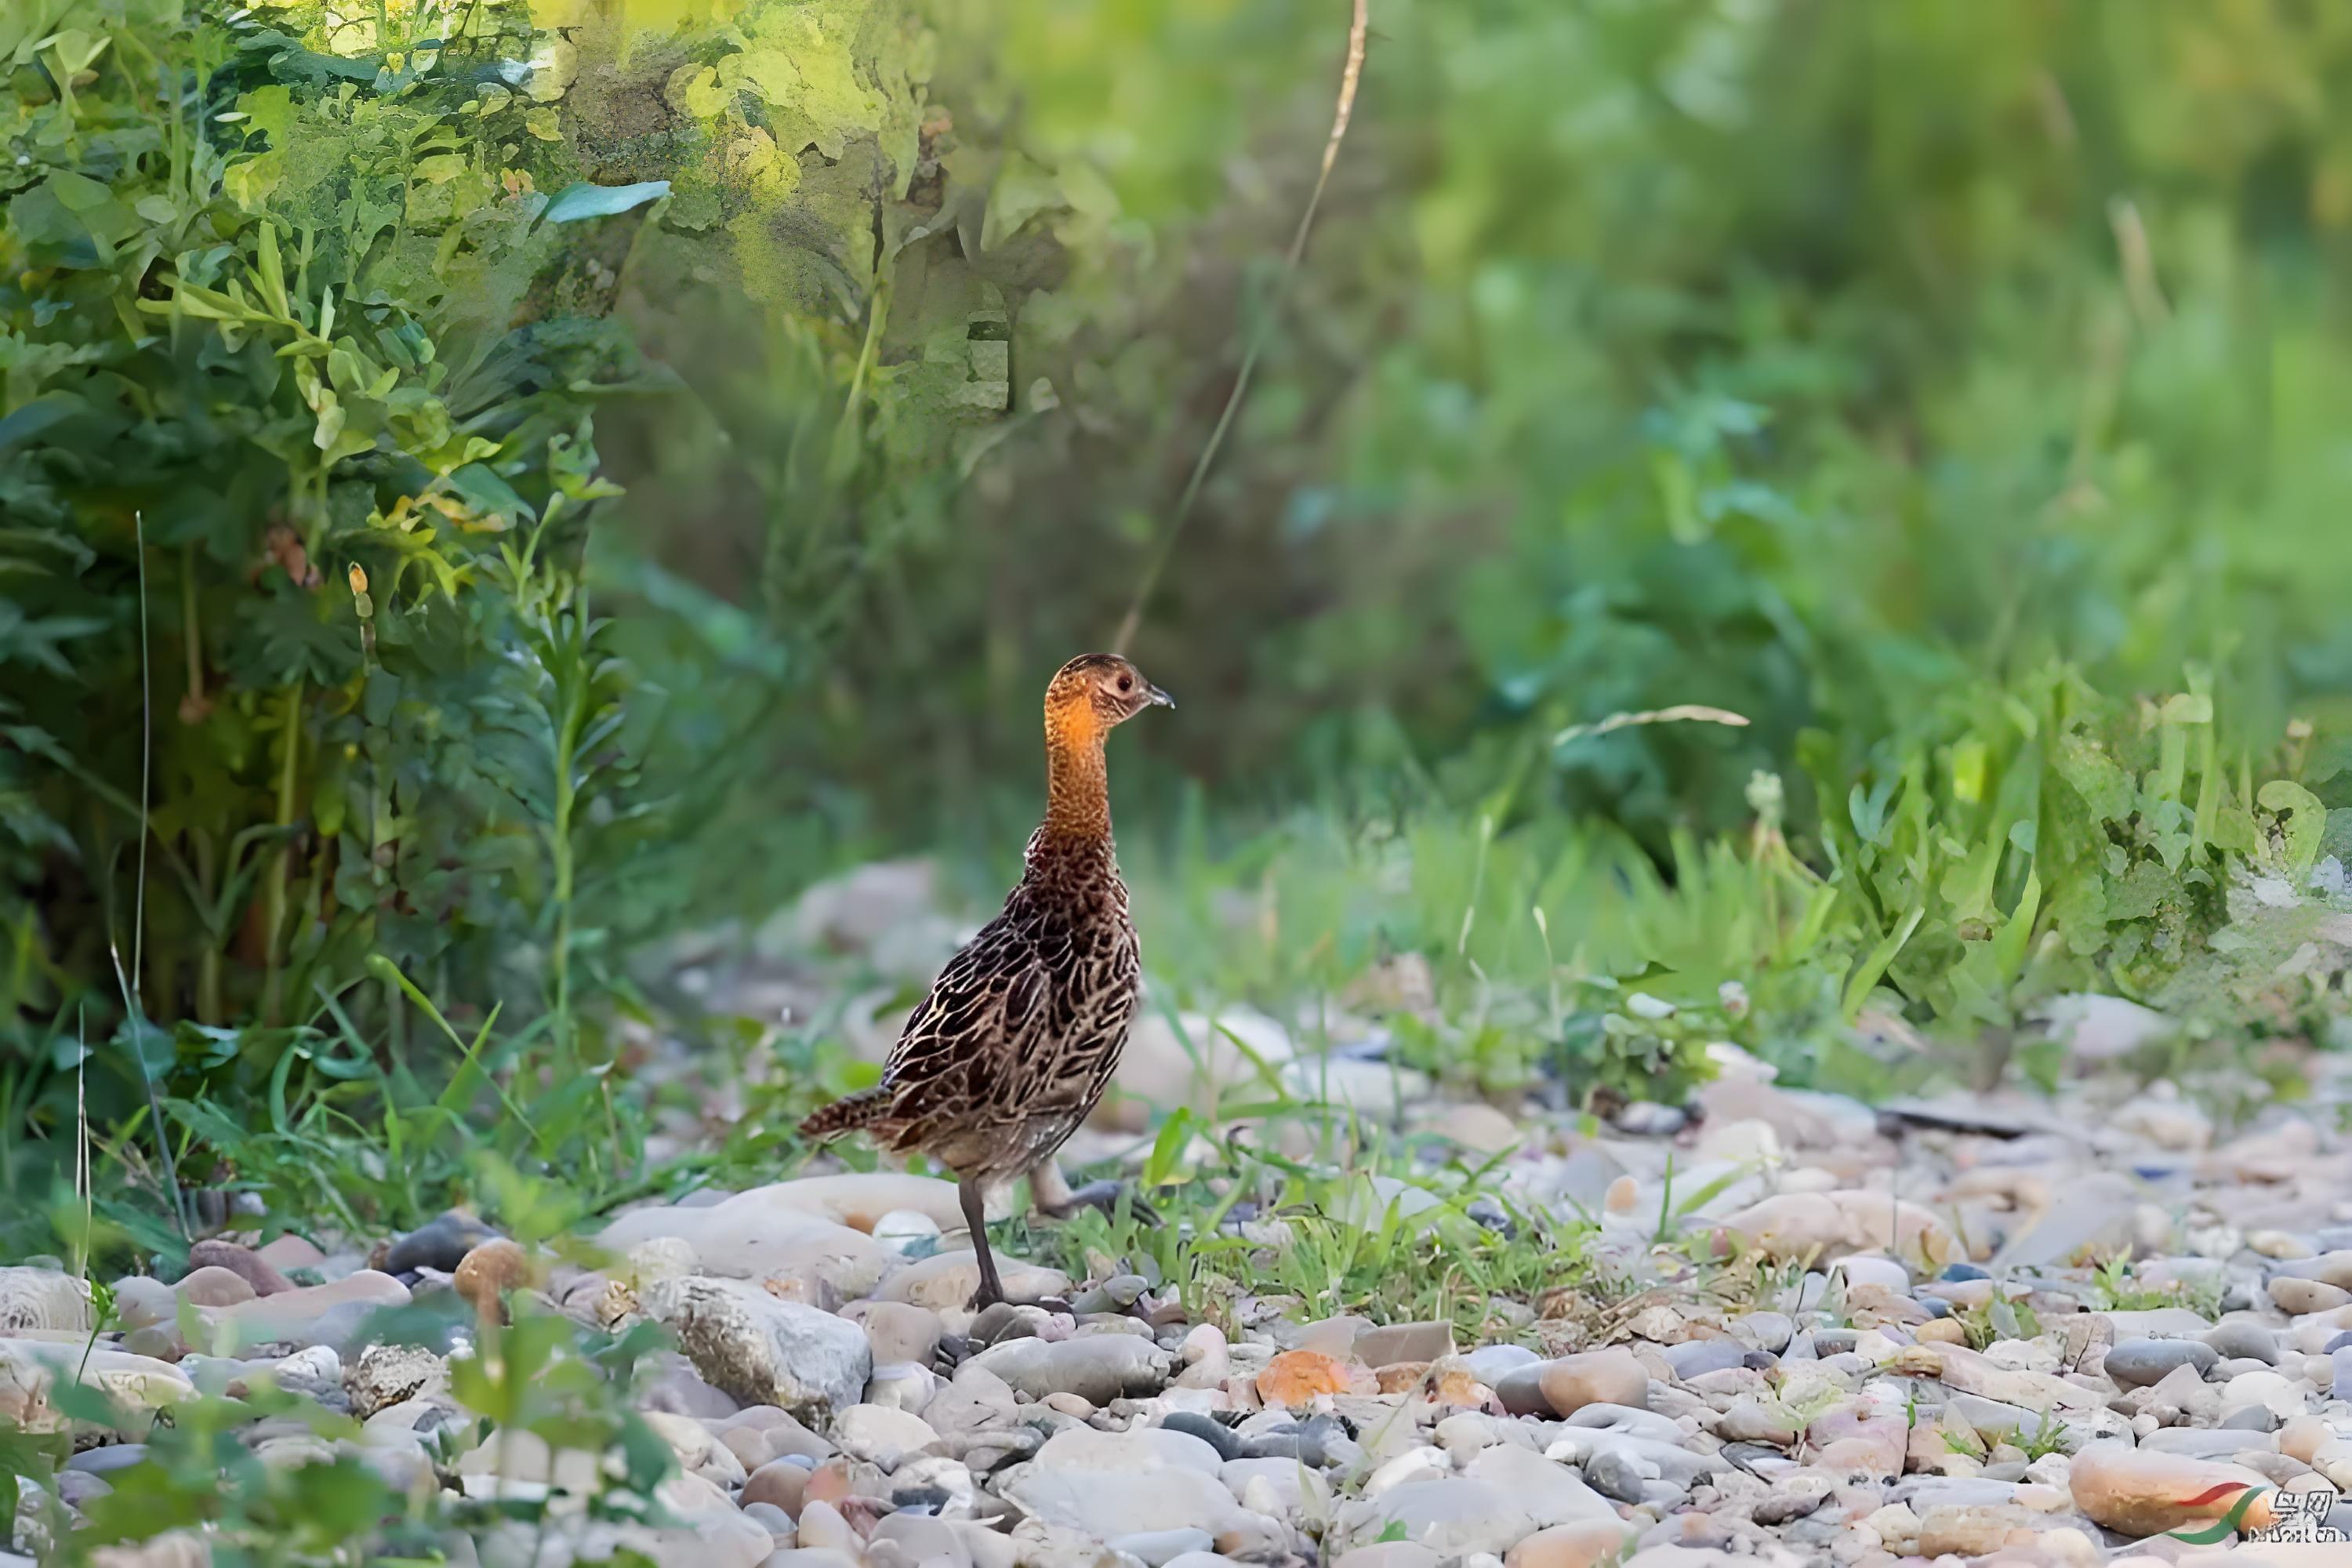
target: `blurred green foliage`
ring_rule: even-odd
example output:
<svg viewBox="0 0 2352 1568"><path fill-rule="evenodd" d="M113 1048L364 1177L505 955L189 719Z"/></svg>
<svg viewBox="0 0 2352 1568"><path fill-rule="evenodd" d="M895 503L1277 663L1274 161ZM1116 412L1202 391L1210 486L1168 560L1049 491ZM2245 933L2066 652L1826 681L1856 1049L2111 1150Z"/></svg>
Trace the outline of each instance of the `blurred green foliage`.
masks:
<svg viewBox="0 0 2352 1568"><path fill-rule="evenodd" d="M1847 767L1969 677L2011 678L2063 656L2109 692L2179 690L2190 661L2211 668L2233 745L2268 743L2290 715L2339 718L2352 659L2337 605L2352 571L2330 540L2352 479L2326 417L2352 374L2336 315L2352 168L2329 86L2351 43L2341 22L2293 5L1594 4L1381 6L1359 115L1305 278L1138 652L1188 701L1166 746L1191 773L1247 795L1418 765L1475 801L1527 746L1578 721L1696 700L1748 715L1745 732L1661 726L1553 747L1519 802L1609 815L1663 859L1673 829L1736 826L1750 771L1788 776L1791 824L1810 835L1818 804L1790 760L1808 727L1834 736ZM1029 735L1004 721L1059 651L1107 637L1191 456L1205 439L1314 165L1346 17L1301 5L1008 6L935 6L944 215L979 174L985 212L960 216L955 247L1003 292L1015 428L948 498L924 474L863 495L863 550L768 581L779 603L825 595L824 676L802 710L832 765L886 826L961 810L973 778L1026 777ZM686 442L667 482L633 482L663 557L717 584L782 530L807 550L808 498L768 471L774 386L798 348L703 391L734 446Z"/></svg>
<svg viewBox="0 0 2352 1568"><path fill-rule="evenodd" d="M488 1140L502 1158L582 1172L593 1207L644 1188L623 1044L648 1009L627 963L654 934L772 906L844 858L941 843L995 881L1034 807L1034 692L1047 669L1110 636L1256 331L1265 357L1135 652L1184 702L1117 771L1157 964L1181 987L1278 1002L1421 954L1444 1002L1404 1048L1508 1093L1549 1062L1587 1090L1666 1092L1703 1072L1703 1039L1731 1037L1809 1070L1879 1026L2002 1042L2059 991L2111 987L2241 1032L2315 1035L2343 1008L2339 971L2301 960L2342 897L2310 881L2350 839L2347 452L2329 416L2352 386L2340 296L2352 164L2335 99L2352 26L2311 6L1584 0L1379 5L1360 100L1306 265L1276 309L1279 261L1327 134L1346 10L1288 1L1016 6L995 0L416 0L374 6L42 0L10 15L0 299L0 992L9 1114L48 1136L70 1125L77 1065L96 1062L95 1119L133 1127L154 1075L173 1142L199 1174L277 1189L329 1163L359 1223L436 1203L464 1160L368 1176L366 1148L425 1141L478 1105L549 1099ZM1606 721L1696 703L1747 723Z"/></svg>
<svg viewBox="0 0 2352 1568"><path fill-rule="evenodd" d="M940 218L892 266L943 252L992 280L1007 315L1010 419L950 430L951 479L928 452L814 490L768 455L847 381L856 316L693 359L698 401L653 410L663 436L633 438L635 536L669 567L719 587L752 560L811 679L785 699L795 795L859 845L969 845L1000 875L1032 796L1034 675L1109 633L1260 323L1273 334L1255 389L1136 650L1184 704L1118 772L1146 822L1181 824L1140 846L1161 969L1204 991L1279 1000L1410 950L1439 957L1452 1021L1425 1054L1493 1058L1506 1083L1542 1049L1489 1046L1496 980L1538 1035L1590 1031L1609 1007L1545 1000L1556 967L1610 984L1635 975L1686 1010L1737 981L1753 1004L1718 1030L1811 1065L1870 1019L2006 1047L2042 1000L2090 986L2176 1006L2211 1027L2326 1036L2342 977L2300 971L2250 886L2286 883L2304 939L2330 907L2305 886L2316 856L2352 847L2346 753L2352 562L2334 542L2352 474L2326 414L2352 386L2341 289L2352 181L2335 81L2352 28L2294 5L1496 4L1376 6L1370 66L1326 215L1286 311L1269 320L1280 253L1320 150L1346 21L1343 7L1130 4L1037 8L941 0L930 89ZM876 376L907 374L902 293L886 268L867 300L890 306ZM1747 724L1599 722L1693 702L1735 711ZM844 504L862 518L856 552L817 551ZM703 309L688 292L646 315L684 335Z"/></svg>

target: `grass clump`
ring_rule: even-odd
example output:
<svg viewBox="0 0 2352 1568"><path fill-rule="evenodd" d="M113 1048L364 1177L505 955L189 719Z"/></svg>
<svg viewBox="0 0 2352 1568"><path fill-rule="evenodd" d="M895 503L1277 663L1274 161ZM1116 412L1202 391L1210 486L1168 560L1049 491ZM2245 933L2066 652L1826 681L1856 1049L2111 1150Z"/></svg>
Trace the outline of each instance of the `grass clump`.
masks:
<svg viewBox="0 0 2352 1568"><path fill-rule="evenodd" d="M2189 1272L2178 1279L2160 1281L2141 1280L2128 1257L2116 1256L2097 1263L2085 1303L2099 1311L2143 1311L2174 1308L2189 1309L2209 1321L2219 1319L2225 1285L2221 1270Z"/></svg>
<svg viewBox="0 0 2352 1568"><path fill-rule="evenodd" d="M1570 1291L1599 1302L1624 1292L1590 1246L1595 1226L1529 1212L1503 1194L1489 1165L1429 1164L1387 1139L1355 1142L1332 1129L1328 1109L1265 1106L1246 1128L1213 1136L1184 1111L1171 1121L1180 1137L1160 1142L1183 1154L1146 1163L1144 1193L1158 1219L1148 1224L1125 1206L1108 1215L1086 1210L1066 1224L1021 1230L1014 1246L1056 1260L1075 1276L1133 1270L1174 1292L1194 1319L1238 1328L1244 1309L1286 1300L1317 1315L1356 1311L1380 1321L1450 1320L1463 1345L1528 1338L1545 1298ZM1321 1152L1297 1159L1275 1151L1295 1134L1340 1139Z"/></svg>

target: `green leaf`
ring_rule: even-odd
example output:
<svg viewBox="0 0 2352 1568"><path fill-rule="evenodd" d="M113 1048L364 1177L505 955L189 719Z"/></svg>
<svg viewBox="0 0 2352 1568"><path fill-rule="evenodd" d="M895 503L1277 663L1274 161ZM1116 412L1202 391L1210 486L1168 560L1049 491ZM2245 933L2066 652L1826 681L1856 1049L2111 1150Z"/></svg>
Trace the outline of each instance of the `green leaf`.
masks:
<svg viewBox="0 0 2352 1568"><path fill-rule="evenodd" d="M1174 1180L1182 1154L1199 1122L1190 1108L1179 1106L1167 1119L1157 1136L1142 1173L1143 1184L1148 1187L1165 1186Z"/></svg>
<svg viewBox="0 0 2352 1568"><path fill-rule="evenodd" d="M449 475L451 485L476 513L485 518L497 518L509 524L518 520L536 520L537 512L500 475L480 462L464 464Z"/></svg>
<svg viewBox="0 0 2352 1568"><path fill-rule="evenodd" d="M2058 772L2084 800L2096 819L2120 822L2130 815L2135 795L2130 777L2095 741L2080 734L2068 734L2061 738L2053 759Z"/></svg>
<svg viewBox="0 0 2352 1568"><path fill-rule="evenodd" d="M1920 923L1926 912L1924 891L1920 902L1915 903L1900 924L1874 946L1846 983L1841 1013L1849 1025L1857 1017L1864 1003Z"/></svg>
<svg viewBox="0 0 2352 1568"><path fill-rule="evenodd" d="M2037 867L2030 869L2015 910L1991 940L1990 948L1999 973L2006 981L2013 984L2022 971L2042 893Z"/></svg>
<svg viewBox="0 0 2352 1568"><path fill-rule="evenodd" d="M541 216L546 223L559 224L616 215L668 195L671 188L667 180L656 180L618 186L601 186L583 182L569 185L551 200Z"/></svg>
<svg viewBox="0 0 2352 1568"><path fill-rule="evenodd" d="M75 394L58 392L39 396L0 419L0 458L88 407L86 401Z"/></svg>
<svg viewBox="0 0 2352 1568"><path fill-rule="evenodd" d="M2327 812L2315 794L2295 782L2281 779L2264 784L2256 794L2259 805L2283 817L2285 837L2284 868L2290 879L2299 886L2317 863L2325 836Z"/></svg>

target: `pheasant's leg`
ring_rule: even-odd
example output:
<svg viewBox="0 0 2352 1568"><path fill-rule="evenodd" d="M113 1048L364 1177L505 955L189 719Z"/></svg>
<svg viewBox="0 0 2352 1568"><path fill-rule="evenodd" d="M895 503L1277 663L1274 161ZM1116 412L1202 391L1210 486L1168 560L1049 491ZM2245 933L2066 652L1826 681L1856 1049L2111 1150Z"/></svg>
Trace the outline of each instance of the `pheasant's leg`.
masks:
<svg viewBox="0 0 2352 1568"><path fill-rule="evenodd" d="M961 1205L971 1233L981 1277L980 1286L971 1304L976 1309L982 1309L1004 1300L1003 1290L990 1247L985 1228L984 1195L979 1182L968 1177L961 1180L959 1185Z"/></svg>
<svg viewBox="0 0 2352 1568"><path fill-rule="evenodd" d="M1156 1213L1129 1184L1111 1180L1096 1181L1074 1190L1050 1155L1030 1171L1033 1207L1048 1217L1065 1221L1080 1208L1092 1207L1108 1215L1114 1215L1119 1199L1125 1195L1131 1215L1141 1224L1154 1226L1160 1222Z"/></svg>

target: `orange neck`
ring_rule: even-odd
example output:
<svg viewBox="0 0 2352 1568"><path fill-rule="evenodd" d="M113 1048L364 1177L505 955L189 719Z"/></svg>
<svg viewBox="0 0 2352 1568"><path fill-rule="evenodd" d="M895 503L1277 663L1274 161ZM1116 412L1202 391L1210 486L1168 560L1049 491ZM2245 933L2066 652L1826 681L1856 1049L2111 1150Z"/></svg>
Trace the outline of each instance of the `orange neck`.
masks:
<svg viewBox="0 0 2352 1568"><path fill-rule="evenodd" d="M1088 696L1082 695L1047 705L1045 715L1048 790L1044 832L1054 838L1108 841L1111 832L1103 728Z"/></svg>

